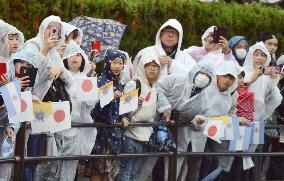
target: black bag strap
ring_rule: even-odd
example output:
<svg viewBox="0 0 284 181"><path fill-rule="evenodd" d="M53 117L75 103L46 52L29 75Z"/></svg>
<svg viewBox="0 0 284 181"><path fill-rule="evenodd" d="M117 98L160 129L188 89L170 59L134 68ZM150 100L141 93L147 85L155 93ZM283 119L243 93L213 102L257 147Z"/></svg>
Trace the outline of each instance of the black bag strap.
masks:
<svg viewBox="0 0 284 181"><path fill-rule="evenodd" d="M138 98L140 96L141 92L141 81L138 79L133 80L135 81L136 85L136 89L138 89Z"/></svg>

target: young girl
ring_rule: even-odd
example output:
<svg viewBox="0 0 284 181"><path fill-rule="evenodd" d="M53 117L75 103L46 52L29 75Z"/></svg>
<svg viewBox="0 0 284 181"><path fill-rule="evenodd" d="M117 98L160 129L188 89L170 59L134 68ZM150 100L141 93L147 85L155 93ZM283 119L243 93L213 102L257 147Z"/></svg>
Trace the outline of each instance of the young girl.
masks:
<svg viewBox="0 0 284 181"><path fill-rule="evenodd" d="M72 128L67 130L59 132L55 134L55 140L57 145L58 155L76 155L83 154L85 155L90 154L95 142L94 137L96 137L96 128L84 128L80 129L76 128ZM90 66L88 62L88 57L75 41L71 40L66 49L63 57L63 61L66 68L70 71L74 78L84 78L89 71L90 70ZM83 122L88 123L92 122L90 115L92 105L95 105L96 100L87 103L80 100L80 96L78 92L78 85L74 83L68 90L71 97L72 106L72 110L71 114L72 122ZM59 161L57 173L56 180L74 180L78 161L76 160L71 160L69 161Z"/></svg>
<svg viewBox="0 0 284 181"><path fill-rule="evenodd" d="M156 112L157 100L157 93L155 88L155 84L158 79L160 71L160 63L157 57L153 55L143 55L140 60L137 67L137 80L135 81L131 81L125 85L124 92L128 92L137 88L140 88L141 94L139 97L138 109L129 115L130 122L150 122L154 121L155 116ZM127 128L124 134L125 136L125 140L123 144L123 153L142 153L143 148L149 140L153 130L152 127L133 127L131 128ZM141 159L137 158L126 158L121 161L119 173L116 181L127 181L136 180L134 178L137 174L139 169L144 169L141 163ZM136 82L139 80L141 87L136 86L140 84Z"/></svg>
<svg viewBox="0 0 284 181"><path fill-rule="evenodd" d="M13 79L13 74L9 74L9 63L11 59L11 56L22 48L24 41L24 37L22 32L21 32L15 27L1 20L0 21L0 63L6 63L7 71L8 72L0 76L0 86L1 86L7 83ZM14 128L19 126L14 124L9 124L8 115L1 94L0 96L0 126L1 124L0 133L0 150L2 150L2 144L4 140L7 136L14 139L16 135L16 129L14 133ZM1 164L0 167L0 180L10 180L11 172L12 168L12 164ZM3 156L2 153L1 156Z"/></svg>
<svg viewBox="0 0 284 181"><path fill-rule="evenodd" d="M95 109L93 109L91 115L95 122L103 122L108 124L112 124L121 122L127 125L128 119L121 116L119 116L119 99L121 96L123 91L123 87L120 81L119 77L124 65L125 61L125 55L119 51L112 49L108 49L104 60L105 62L104 71L98 80L98 87L100 87L112 81L113 81L114 99L107 105L102 108L101 109L99 101L96 105ZM123 136L122 128L115 127L113 128L100 128L97 135L96 144L94 150L96 154L115 154L120 153ZM118 164L117 160L113 159L113 160L108 159L106 160L100 160L94 164L95 167L92 174L92 180L103 180L108 179L110 180L116 176Z"/></svg>
<svg viewBox="0 0 284 181"><path fill-rule="evenodd" d="M279 74L270 73L269 75L262 74L262 68L269 65L271 62L271 58L270 53L263 42L259 42L249 48L248 54L244 63L245 78L244 80L247 84L250 91L254 92L254 106L255 110L254 115L254 121L263 121L271 116L275 109L280 105L282 98L279 88L277 86L280 78ZM257 176L256 180L260 180L260 176L261 174L259 169L260 167L259 158L254 160L256 172L258 173L255 174ZM257 149L257 145L251 145L249 150L253 152Z"/></svg>

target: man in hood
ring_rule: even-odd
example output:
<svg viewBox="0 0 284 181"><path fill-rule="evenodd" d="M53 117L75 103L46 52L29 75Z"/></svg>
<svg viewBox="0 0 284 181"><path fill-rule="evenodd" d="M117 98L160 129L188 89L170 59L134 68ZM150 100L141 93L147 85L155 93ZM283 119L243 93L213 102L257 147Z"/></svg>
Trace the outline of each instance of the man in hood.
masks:
<svg viewBox="0 0 284 181"><path fill-rule="evenodd" d="M156 35L156 41L155 45L145 48L138 52L137 57L136 55L133 65L134 71L136 74L136 68L139 61L142 55L151 53L158 57L161 65L161 75L162 77L169 74L185 74L195 65L195 61L187 54L180 50L182 42L183 34L183 30L181 24L175 19L170 19L163 24L158 31Z"/></svg>

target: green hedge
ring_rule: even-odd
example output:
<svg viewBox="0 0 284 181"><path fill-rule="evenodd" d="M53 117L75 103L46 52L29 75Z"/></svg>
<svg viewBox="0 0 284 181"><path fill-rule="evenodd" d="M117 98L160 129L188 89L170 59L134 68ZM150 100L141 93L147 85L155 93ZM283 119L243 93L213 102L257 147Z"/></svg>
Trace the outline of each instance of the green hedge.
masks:
<svg viewBox="0 0 284 181"><path fill-rule="evenodd" d="M47 16L53 14L58 15L65 21L69 21L82 14L91 17L115 19L129 26L128 27L122 39L121 49L128 51L134 57L138 51L144 47L154 44L156 32L164 21L170 18L175 18L179 20L183 26L184 31L183 48L193 45L201 45L200 36L210 25L224 26L228 26L230 35L243 35L247 36L251 44L254 43L259 32L271 30L277 33L280 43L279 52L284 52L284 27L284 11L277 7L266 7L259 4L243 5L232 3L228 4L222 3L201 3L191 0L124 0L0 0L0 17L5 21L18 27L25 35L27 39L36 35L40 22Z"/></svg>

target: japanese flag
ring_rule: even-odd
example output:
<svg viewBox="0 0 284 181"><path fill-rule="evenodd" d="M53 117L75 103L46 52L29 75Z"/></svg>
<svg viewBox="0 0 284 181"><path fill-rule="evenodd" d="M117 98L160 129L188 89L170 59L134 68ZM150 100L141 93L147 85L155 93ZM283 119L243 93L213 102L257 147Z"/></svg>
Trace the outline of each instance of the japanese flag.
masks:
<svg viewBox="0 0 284 181"><path fill-rule="evenodd" d="M13 117L9 117L9 123L17 123L22 122L29 121L29 122L34 120L36 118L34 118L32 102L32 95L30 91L26 91L21 93L21 113Z"/></svg>
<svg viewBox="0 0 284 181"><path fill-rule="evenodd" d="M89 77L87 78L77 79L77 85L79 86L78 89L78 95L80 96L80 100L85 101L89 101L96 100L98 99L98 95L97 78L95 77Z"/></svg>
<svg viewBox="0 0 284 181"><path fill-rule="evenodd" d="M208 121L203 132L203 134L211 139L212 139L217 142L220 143L222 142L220 140L223 136L224 138L224 125L222 121L218 121L208 120Z"/></svg>
<svg viewBox="0 0 284 181"><path fill-rule="evenodd" d="M61 102L53 102L52 104L52 108L53 118L51 122L50 122L51 124L50 129L51 127L50 132L53 133L65 130L71 128L71 123L70 106L69 101L65 101Z"/></svg>

